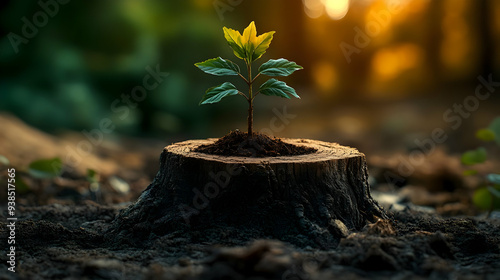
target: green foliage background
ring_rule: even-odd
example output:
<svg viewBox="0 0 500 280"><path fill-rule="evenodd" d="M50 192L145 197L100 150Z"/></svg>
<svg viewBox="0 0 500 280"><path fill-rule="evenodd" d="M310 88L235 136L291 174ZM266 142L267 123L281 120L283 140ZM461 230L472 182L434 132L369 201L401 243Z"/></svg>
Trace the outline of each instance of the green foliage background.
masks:
<svg viewBox="0 0 500 280"><path fill-rule="evenodd" d="M1 13L3 30L0 45L2 50L0 57L3 72L0 78L0 110L11 112L33 125L49 131L56 131L61 128L78 130L96 127L102 118L110 117L117 126L117 132L141 135L152 132L169 134L189 131L202 135L206 134L207 116L218 113L214 108L198 108L197 104L210 79L199 74L192 64L215 53L229 54L221 33L221 24L215 15L195 5L195 1L75 1L59 6L59 12L49 20L47 25L39 29L38 34L26 44L19 44L19 53L15 53L6 34L13 32L21 36L23 23L20 19L25 15L31 22L33 14L41 10L36 1L6 1ZM142 84L143 77L147 74L145 67L149 66L154 69L159 64L161 71L170 73L168 78L157 88L124 120L117 118L110 110L112 102L123 94L129 94L134 87Z"/></svg>
<svg viewBox="0 0 500 280"><path fill-rule="evenodd" d="M216 106L197 106L206 88L225 82L224 78L205 75L193 67L194 63L213 57L234 57L221 32L224 25L241 31L253 19L262 32L273 30L277 31L272 47L264 56L263 61L283 57L296 62L306 69L284 81L296 89L303 101L257 100L255 115L260 128L267 126L274 107L290 106L299 117L294 120L294 137L313 137L327 140L346 136L353 126L339 121L336 113L346 116L351 112L343 111L346 105L364 110L401 100L412 103L411 98L441 98L446 107L474 92L479 75L487 76L493 72L493 80L499 80L500 59L499 42L500 22L494 11L500 11L498 2L469 0L464 1L468 8L453 19L464 23L451 31L443 31L442 26L452 12L447 5L448 1L429 1L411 0L407 12L396 15L387 27L387 32L376 37L348 64L339 47L340 42L354 43L355 27L365 28L367 16L372 12L380 12L380 1L353 0L349 11L343 20L332 20L325 15L313 19L306 15L303 1L275 0L216 1L212 0L175 0L71 1L59 6L59 10L37 34L15 52L7 35L12 32L22 36L23 16L32 22L34 14L42 10L37 1L4 0L0 4L0 111L16 115L31 125L52 132L70 129L77 130L97 128L102 118L110 117L116 126L116 132L127 135L187 138L202 137L219 137L230 129L244 129L244 122L226 122L245 119L247 105L243 102L222 102ZM157 67L171 75L128 115L123 121L110 111L111 103L142 83L146 66ZM375 58L398 51L419 49L422 56L416 57L417 66L397 73L390 79L378 79L373 66ZM451 69L444 64L443 56L450 52L443 49L446 32L463 35L465 25L469 31L452 49L462 47L467 50ZM377 132L396 123L397 133L408 133L403 129L415 124L410 130L418 130L425 114L419 114L415 119L405 120L395 113L371 126ZM239 3L218 15L215 3L224 4ZM482 125L493 114L481 110L474 115L485 115L474 126ZM472 149L472 137L466 136L463 145ZM487 103L497 102L498 98L493 96ZM492 9L483 9L488 2ZM306 128L315 129L307 135ZM430 124L431 129L442 124ZM234 84L238 88L246 85Z"/></svg>

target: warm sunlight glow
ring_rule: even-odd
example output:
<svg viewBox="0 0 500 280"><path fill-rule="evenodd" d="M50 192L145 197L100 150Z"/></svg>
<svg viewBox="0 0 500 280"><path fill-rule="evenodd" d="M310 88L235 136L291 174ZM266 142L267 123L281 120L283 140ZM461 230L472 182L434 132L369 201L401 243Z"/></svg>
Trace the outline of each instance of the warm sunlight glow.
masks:
<svg viewBox="0 0 500 280"><path fill-rule="evenodd" d="M337 85L338 81L338 76L337 71L332 63L325 61L317 63L313 66L312 71L313 79L317 87L322 93L327 94L331 94Z"/></svg>
<svg viewBox="0 0 500 280"><path fill-rule="evenodd" d="M308 17L313 18L317 18L323 15L325 11L330 18L334 20L339 20L343 18L347 13L349 9L350 0L302 0L304 6L304 10Z"/></svg>
<svg viewBox="0 0 500 280"><path fill-rule="evenodd" d="M457 70L467 68L467 62L470 57L472 51L470 42L471 42L472 35L464 15L465 15L470 7L468 2L464 0L448 0L444 2L444 14L441 25L443 37L442 39L440 52L442 63L449 69Z"/></svg>
<svg viewBox="0 0 500 280"><path fill-rule="evenodd" d="M321 0L303 0L304 8L304 10L307 16L314 19L320 17L324 12L324 7Z"/></svg>
<svg viewBox="0 0 500 280"><path fill-rule="evenodd" d="M422 50L417 46L410 44L405 44L396 47L383 49L377 52L372 59L372 68L377 77L383 80L386 80L395 78L402 72L417 67L422 59Z"/></svg>
<svg viewBox="0 0 500 280"><path fill-rule="evenodd" d="M326 12L331 19L335 20L339 20L343 18L347 13L349 9L349 0L322 0L323 4L324 2Z"/></svg>

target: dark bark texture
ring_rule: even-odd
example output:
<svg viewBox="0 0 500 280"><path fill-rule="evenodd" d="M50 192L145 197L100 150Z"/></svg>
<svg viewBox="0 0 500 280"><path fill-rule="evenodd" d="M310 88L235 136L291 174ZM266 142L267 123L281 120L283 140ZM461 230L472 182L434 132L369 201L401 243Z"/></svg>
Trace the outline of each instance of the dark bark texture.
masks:
<svg viewBox="0 0 500 280"><path fill-rule="evenodd" d="M286 157L251 158L241 157L227 157L193 152L192 150L201 145L213 143L217 139L183 141L166 147L161 155L159 171L153 181L134 204L121 211L114 221L110 231L115 241L133 242L137 240L148 241L175 231L186 231L219 228L236 228L250 232L254 238L270 237L286 241L292 240L294 236L301 235L323 247L331 247L336 245L341 237L345 237L350 231L360 230L370 221L375 221L379 218L386 219L387 215L379 205L371 198L365 156L355 149L325 142L299 139L281 139L287 143L316 148L317 152L305 155Z"/></svg>

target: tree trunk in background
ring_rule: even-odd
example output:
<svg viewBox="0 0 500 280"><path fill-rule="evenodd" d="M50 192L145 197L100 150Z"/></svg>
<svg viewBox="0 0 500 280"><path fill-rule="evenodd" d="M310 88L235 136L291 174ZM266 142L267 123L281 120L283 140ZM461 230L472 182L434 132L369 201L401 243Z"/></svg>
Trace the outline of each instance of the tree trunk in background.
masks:
<svg viewBox="0 0 500 280"><path fill-rule="evenodd" d="M493 73L493 66L494 54L493 41L492 39L493 35L491 27L493 23L491 15L491 7L492 5L489 0L478 0L479 10L479 35L481 42L481 73L483 77L487 77Z"/></svg>
<svg viewBox="0 0 500 280"><path fill-rule="evenodd" d="M441 47L443 35L442 32L442 28L440 28L443 16L443 10L442 1L435 1L429 6L428 19L426 22L427 27L426 34L427 32L425 41L424 46L427 50L427 62L429 66L429 73L428 77L430 84L434 87L440 83L442 79L443 75L441 73L442 69L441 64Z"/></svg>

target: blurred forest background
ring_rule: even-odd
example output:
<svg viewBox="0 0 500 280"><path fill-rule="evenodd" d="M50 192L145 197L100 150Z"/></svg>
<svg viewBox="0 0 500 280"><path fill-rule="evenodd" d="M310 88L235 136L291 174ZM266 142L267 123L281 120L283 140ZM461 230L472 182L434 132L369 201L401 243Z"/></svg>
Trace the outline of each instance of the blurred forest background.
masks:
<svg viewBox="0 0 500 280"><path fill-rule="evenodd" d="M206 75L194 67L194 63L218 56L237 61L223 37L222 26L242 31L252 19L256 22L258 34L273 30L277 32L269 50L257 63L283 57L301 64L305 68L284 81L297 88L302 100L285 100L269 97L256 98L255 127L281 137L297 137L317 139L357 146L365 152L383 149L408 148L417 137L429 137L433 129L442 127L449 135L448 148L456 153L475 146L474 132L477 128L486 127L498 113L498 93L494 93L466 118L459 129L452 129L442 116L446 111L475 93L479 75L500 82L500 1L486 0L272 0L203 0L43 1L45 8L36 1L1 1L1 45L0 110L15 115L30 125L54 134L98 128L103 117L111 119L116 128L108 135L159 139L165 143L192 138L220 137L234 129L246 130L246 102L238 97L232 97L216 105L197 106L206 88L222 83L228 78ZM113 105L124 105L121 95L130 95L135 86L142 86L148 68L160 70L169 75L126 113ZM37 28L33 36L24 36L26 20ZM285 111L293 116L279 122L270 122Z"/></svg>
<svg viewBox="0 0 500 280"><path fill-rule="evenodd" d="M78 279L167 279L236 277L241 271L259 277L293 275L319 279L331 274L358 277L398 275L421 277L474 279L481 275L498 275L498 225L500 209L500 0L42 0L1 0L0 5L0 161L0 224L13 216L11 203L15 202L16 231L20 245L15 253L22 279L61 278L61 274ZM254 131L280 137L315 139L354 147L366 155L371 196L395 218L367 224L359 234L350 230L335 252L329 249L335 244L310 221L311 235L287 236L282 240L287 245L259 240L249 250L239 246L259 230L242 231L217 224L212 228L188 230L189 224L158 228L128 241L123 237L149 227L140 222L130 231L112 242L117 212L139 197L158 173L160 153L164 147L178 141L222 137L232 130L247 131L247 103L241 96L232 96L212 105L198 105L206 89L229 81L245 92L245 85L235 76L217 77L202 72L193 64L220 56L235 61L246 72L224 38L223 26L241 31L254 20L258 34L276 30L270 49L253 65L283 57L305 67L291 76L278 78L295 88L301 100L258 95L254 103ZM213 205L208 201L216 196L209 186L231 178L224 169L205 185L193 186L193 203L179 208L181 216L209 210L202 217L210 217ZM337 223L341 217L324 221L339 236L348 230ZM433 215L491 217L497 220L461 219L445 220ZM184 182L169 178L185 199L190 194ZM271 236L292 219L284 219L269 230ZM131 217L163 214L132 211ZM331 180L352 181L348 176ZM175 217L169 213L159 223ZM324 204L317 215L324 218ZM7 230L0 229L0 235L7 237ZM288 197L286 190L278 200ZM294 239L303 244L290 245ZM266 80L260 76L257 85Z"/></svg>

